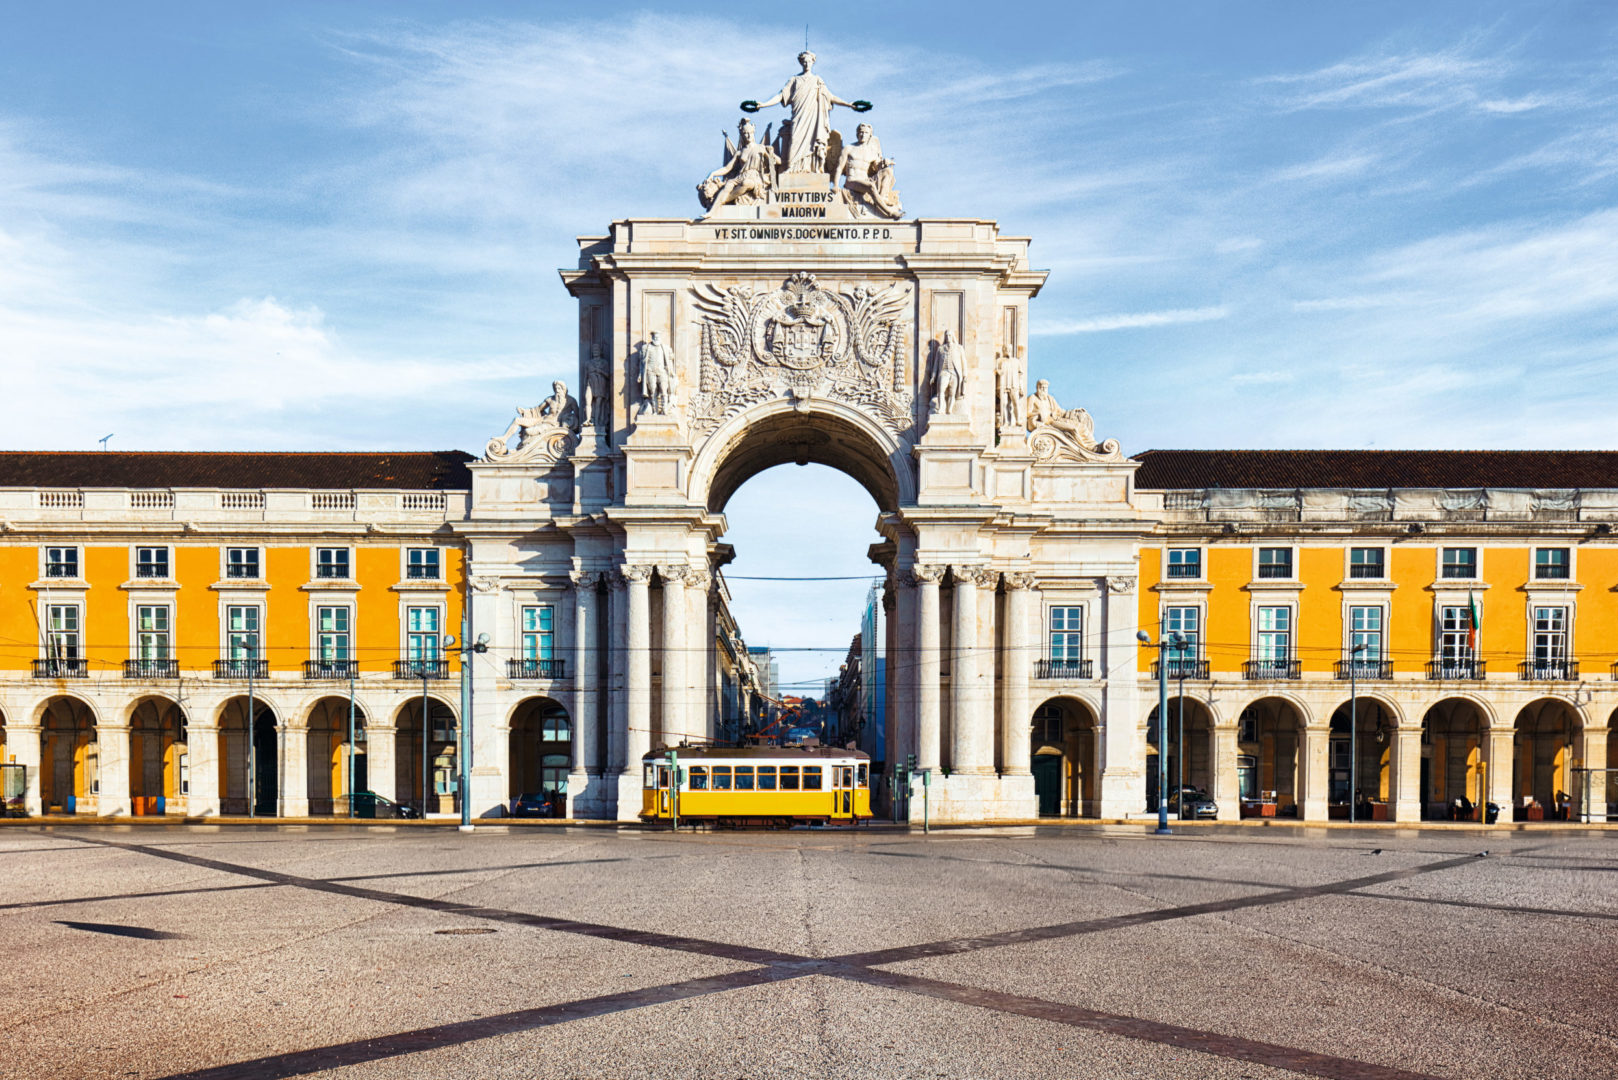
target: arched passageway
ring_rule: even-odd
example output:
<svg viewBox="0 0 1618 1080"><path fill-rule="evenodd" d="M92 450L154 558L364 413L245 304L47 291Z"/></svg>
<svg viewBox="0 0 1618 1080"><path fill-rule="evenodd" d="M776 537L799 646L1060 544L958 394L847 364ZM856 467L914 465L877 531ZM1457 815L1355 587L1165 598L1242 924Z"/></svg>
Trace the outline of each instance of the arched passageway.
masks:
<svg viewBox="0 0 1618 1080"><path fill-rule="evenodd" d="M50 699L42 711L41 797L46 813L96 813L95 797L100 793L99 750L96 735L96 717L90 706L76 697L58 696Z"/></svg>
<svg viewBox="0 0 1618 1080"><path fill-rule="evenodd" d="M1062 697L1050 699L1036 708L1033 715L1030 756L1039 816L1096 816L1099 792L1097 772L1099 729L1094 712L1080 700Z"/></svg>
<svg viewBox="0 0 1618 1080"><path fill-rule="evenodd" d="M403 704L396 715L394 738L396 800L427 814L452 813L458 809L459 778L456 712L448 703L434 697L428 697L428 722L424 730L422 698L414 696Z"/></svg>
<svg viewBox="0 0 1618 1080"><path fill-rule="evenodd" d="M1392 819L1394 733L1396 722L1394 715L1386 704L1370 696L1362 695L1338 706L1331 717L1328 766L1329 776L1328 797L1330 818L1348 820L1350 801L1355 805L1354 820L1359 821L1384 821ZM1351 736L1351 713L1356 717Z"/></svg>
<svg viewBox="0 0 1618 1080"><path fill-rule="evenodd" d="M280 732L275 710L261 698L252 698L254 714L250 727L248 721L249 698L245 695L229 699L221 709L219 726L220 812L225 815L277 816L279 809L281 762Z"/></svg>
<svg viewBox="0 0 1618 1080"><path fill-rule="evenodd" d="M352 713L354 753L350 762L350 699L344 695L321 698L311 707L307 720L306 745L307 794L311 816L352 816L355 811L348 794L369 790L367 747L364 710L354 703ZM352 786L349 777L351 765L353 772Z"/></svg>
<svg viewBox="0 0 1618 1080"><path fill-rule="evenodd" d="M1238 780L1243 816L1301 816L1306 782L1305 719L1295 704L1285 699L1272 697L1253 702L1241 712L1238 724Z"/></svg>
<svg viewBox="0 0 1618 1080"><path fill-rule="evenodd" d="M544 801L546 817L564 817L568 816L567 779L571 767L573 747L572 726L567 711L557 702L548 697L526 699L516 707L512 718L509 741L508 796L514 800L524 795L537 796Z"/></svg>
<svg viewBox="0 0 1618 1080"><path fill-rule="evenodd" d="M1214 764L1217 758L1211 714L1205 704L1191 697L1170 696L1167 703L1167 785L1170 794L1181 788L1193 788L1202 793L1212 793L1215 788ZM1158 709L1154 705L1148 717L1148 774L1147 778L1148 812L1155 812L1159 768L1157 759L1159 732Z"/></svg>
<svg viewBox="0 0 1618 1080"><path fill-rule="evenodd" d="M1571 814L1576 817L1577 808L1572 806L1576 791L1573 770L1575 742L1581 727L1578 715L1568 702L1546 697L1530 703L1517 713L1513 734L1514 770L1512 789L1513 816L1517 820L1566 820Z"/></svg>
<svg viewBox="0 0 1618 1080"><path fill-rule="evenodd" d="M185 712L177 702L164 697L152 696L139 699L130 713L129 786L132 812L139 816L184 812L184 799L189 793L188 721Z"/></svg>
<svg viewBox="0 0 1618 1080"><path fill-rule="evenodd" d="M1481 820L1480 810L1487 804L1483 742L1486 724L1479 705L1466 699L1447 698L1427 709L1422 724L1422 751L1420 785L1423 818L1427 820Z"/></svg>

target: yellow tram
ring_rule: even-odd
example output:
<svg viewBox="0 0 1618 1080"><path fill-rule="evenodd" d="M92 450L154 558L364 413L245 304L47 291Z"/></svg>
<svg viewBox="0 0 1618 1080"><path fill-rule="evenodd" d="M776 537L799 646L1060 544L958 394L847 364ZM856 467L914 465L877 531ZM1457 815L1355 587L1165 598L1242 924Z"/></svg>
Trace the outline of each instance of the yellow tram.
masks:
<svg viewBox="0 0 1618 1080"><path fill-rule="evenodd" d="M794 823L856 822L870 817L870 759L863 752L827 747L754 747L738 748L682 747L674 750L681 775L677 790L671 788L669 750L655 751L643 757L643 808L639 817L646 821L669 821L677 814L680 821L788 826Z"/></svg>

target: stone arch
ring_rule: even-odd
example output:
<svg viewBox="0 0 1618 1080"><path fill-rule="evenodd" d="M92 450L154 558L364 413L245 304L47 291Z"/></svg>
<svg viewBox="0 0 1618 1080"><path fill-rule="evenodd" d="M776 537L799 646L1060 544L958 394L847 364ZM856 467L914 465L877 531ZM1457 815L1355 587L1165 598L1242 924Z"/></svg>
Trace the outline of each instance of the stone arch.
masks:
<svg viewBox="0 0 1618 1080"><path fill-rule="evenodd" d="M1168 751L1166 764L1168 788L1171 795L1179 786L1192 787L1206 793L1215 791L1217 754L1215 730L1217 719L1209 703L1192 695L1171 694L1167 699ZM1158 709L1154 703L1147 716L1147 812L1155 812L1158 777L1159 734ZM1181 731L1182 705L1184 722L1183 739Z"/></svg>
<svg viewBox="0 0 1618 1080"><path fill-rule="evenodd" d="M1293 695L1282 692L1271 692L1249 702L1238 716L1237 770L1244 815L1301 816L1307 781L1307 730L1311 717L1307 706Z"/></svg>
<svg viewBox="0 0 1618 1080"><path fill-rule="evenodd" d="M97 734L99 723L95 708L86 698L70 693L56 693L40 701L33 710L34 720L41 730L41 754L40 771L42 804L46 813L94 813L100 785L100 766Z"/></svg>
<svg viewBox="0 0 1618 1080"><path fill-rule="evenodd" d="M220 703L215 714L218 741L217 758L219 773L220 813L226 815L274 816L279 810L280 794L282 712L277 702L255 692L251 699L253 716L249 721L249 695L242 693L232 695Z"/></svg>
<svg viewBox="0 0 1618 1080"><path fill-rule="evenodd" d="M1513 732L1513 771L1511 792L1514 815L1519 818L1566 819L1577 788L1572 768L1584 722L1579 709L1565 698L1547 696L1527 703L1517 712Z"/></svg>
<svg viewBox="0 0 1618 1080"><path fill-rule="evenodd" d="M1386 808L1394 799L1395 733L1400 727L1402 713L1390 698L1374 693L1360 693L1353 699L1343 699L1332 712L1329 723L1326 796L1331 817L1347 819L1350 801L1354 800L1357 810L1355 820L1389 819L1389 812ZM1351 737L1351 712L1357 714Z"/></svg>
<svg viewBox="0 0 1618 1080"><path fill-rule="evenodd" d="M430 692L427 696L425 747L422 696L417 694L403 700L393 712L394 781L397 800L424 813L449 813L457 809L459 792L458 743L459 716L457 706L442 695ZM378 737L387 738L387 732L378 732Z"/></svg>
<svg viewBox="0 0 1618 1080"><path fill-rule="evenodd" d="M129 786L133 814L140 815L180 812L179 801L188 790L189 744L189 719L182 705L167 695L149 693L133 698L124 711L129 730Z"/></svg>
<svg viewBox="0 0 1618 1080"><path fill-rule="evenodd" d="M535 695L520 700L512 709L508 718L510 729L508 744L508 794L512 801L523 795L540 796L545 802L544 814L554 817L567 817L567 777L573 766L575 740L573 722L566 707L552 697ZM512 812L520 812L513 801Z"/></svg>
<svg viewBox="0 0 1618 1080"><path fill-rule="evenodd" d="M1033 711L1030 741L1030 768L1034 776L1036 804L1040 816L1098 816L1100 789L1098 770L1102 759L1100 713L1094 703L1077 694L1062 694L1046 698Z"/></svg>
<svg viewBox="0 0 1618 1080"><path fill-rule="evenodd" d="M347 695L331 694L317 697L304 708L304 738L306 742L306 791L310 816L353 815L353 808L349 799L349 711L350 699ZM356 696L354 700L353 779L352 790L358 792L369 790L367 750L368 745L367 712Z"/></svg>
<svg viewBox="0 0 1618 1080"><path fill-rule="evenodd" d="M915 502L916 482L905 444L860 410L832 399L816 398L806 403L777 399L760 404L726 421L706 439L692 464L688 491L690 499L720 513L735 491L752 476L776 465L817 463L839 470L861 484L884 513Z"/></svg>
<svg viewBox="0 0 1618 1080"><path fill-rule="evenodd" d="M1482 788L1487 750L1487 732L1492 725L1493 711L1487 703L1470 694L1453 694L1437 700L1424 712L1422 723L1421 773L1419 783L1423 818L1431 820L1474 819L1488 797Z"/></svg>

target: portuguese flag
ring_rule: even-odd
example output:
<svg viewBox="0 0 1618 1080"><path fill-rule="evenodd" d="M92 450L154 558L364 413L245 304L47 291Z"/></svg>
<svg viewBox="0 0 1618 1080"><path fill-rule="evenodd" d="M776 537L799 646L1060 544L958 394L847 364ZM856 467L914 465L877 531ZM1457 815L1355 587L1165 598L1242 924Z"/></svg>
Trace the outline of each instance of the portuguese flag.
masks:
<svg viewBox="0 0 1618 1080"><path fill-rule="evenodd" d="M1475 658L1479 647L1481 624L1481 611L1474 593L1469 591L1469 647Z"/></svg>

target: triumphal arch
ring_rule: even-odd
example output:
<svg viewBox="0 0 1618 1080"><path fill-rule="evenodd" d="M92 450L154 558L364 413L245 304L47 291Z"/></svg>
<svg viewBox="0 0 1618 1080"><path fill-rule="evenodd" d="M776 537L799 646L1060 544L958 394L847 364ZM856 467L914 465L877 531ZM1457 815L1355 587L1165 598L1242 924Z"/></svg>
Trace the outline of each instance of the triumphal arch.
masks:
<svg viewBox="0 0 1618 1080"><path fill-rule="evenodd" d="M1042 382L1029 392L1028 312L1047 275L1029 264L1029 239L1002 235L992 219L907 217L893 160L885 155L868 103L834 95L804 53L797 73L772 100L745 102L721 167L697 183L693 218L624 218L579 241L577 265L560 273L578 308L578 393L558 382L550 399L519 412L473 468L473 502L463 530L471 549L473 622L509 646L522 634L525 605L546 601L560 646L548 693L570 713L575 734L568 783L573 815L633 818L640 806L640 757L653 747L714 734L715 574L726 559L724 507L742 482L772 465L815 462L844 471L864 486L880 508L870 559L886 572L888 757L933 769L930 812L940 820L1034 817L1031 686L1050 604L1085 611L1086 703L1097 724L1091 812L1120 817L1144 805L1144 748L1136 648L1138 543L1160 516L1160 495L1134 492L1135 463L1095 433L1084 409L1062 409ZM479 812L500 806L509 726L527 688L484 665L474 683L479 717L501 718L477 731L472 799Z"/></svg>

